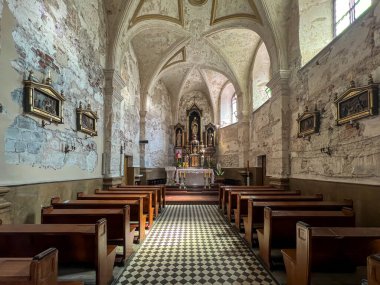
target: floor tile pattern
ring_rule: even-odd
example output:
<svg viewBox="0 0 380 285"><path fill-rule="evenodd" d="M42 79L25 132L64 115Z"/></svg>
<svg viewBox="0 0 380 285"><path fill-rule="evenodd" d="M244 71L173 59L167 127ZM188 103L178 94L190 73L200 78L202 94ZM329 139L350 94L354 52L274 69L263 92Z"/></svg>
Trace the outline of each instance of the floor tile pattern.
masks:
<svg viewBox="0 0 380 285"><path fill-rule="evenodd" d="M118 281L117 285L132 284L258 284L269 285L276 284L271 277L248 248L239 235L226 222L219 212L216 205L168 205L154 226L146 240L135 255Z"/></svg>

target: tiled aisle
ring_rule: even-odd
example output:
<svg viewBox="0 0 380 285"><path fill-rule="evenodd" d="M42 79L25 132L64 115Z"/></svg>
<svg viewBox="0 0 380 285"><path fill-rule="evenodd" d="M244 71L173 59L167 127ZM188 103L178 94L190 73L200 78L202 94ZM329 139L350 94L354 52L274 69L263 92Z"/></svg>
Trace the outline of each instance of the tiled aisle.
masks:
<svg viewBox="0 0 380 285"><path fill-rule="evenodd" d="M263 268L239 236L226 222L219 212L216 205L168 205L144 243L133 258L120 278L118 284L264 284L276 284Z"/></svg>

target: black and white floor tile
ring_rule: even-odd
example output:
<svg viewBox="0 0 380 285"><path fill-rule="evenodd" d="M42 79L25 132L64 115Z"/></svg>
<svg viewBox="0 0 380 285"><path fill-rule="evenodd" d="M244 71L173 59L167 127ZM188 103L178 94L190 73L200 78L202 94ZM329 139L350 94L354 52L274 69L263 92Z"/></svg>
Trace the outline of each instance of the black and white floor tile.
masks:
<svg viewBox="0 0 380 285"><path fill-rule="evenodd" d="M233 230L226 222L219 212L216 205L168 205L165 210L152 229L150 234L129 263L118 281L117 285L132 284L254 284L273 285L277 284L267 272L242 240L238 233Z"/></svg>

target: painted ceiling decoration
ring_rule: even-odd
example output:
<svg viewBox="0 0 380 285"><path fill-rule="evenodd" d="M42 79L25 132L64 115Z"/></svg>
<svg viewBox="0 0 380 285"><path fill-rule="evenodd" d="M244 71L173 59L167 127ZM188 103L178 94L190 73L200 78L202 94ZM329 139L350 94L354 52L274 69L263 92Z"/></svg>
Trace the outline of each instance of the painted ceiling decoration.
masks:
<svg viewBox="0 0 380 285"><path fill-rule="evenodd" d="M233 0L235 1L227 0L213 0L212 7L210 25L213 25L218 23L224 21L237 18L244 18L252 20L257 22L261 24L262 22L260 16L256 7L252 0Z"/></svg>
<svg viewBox="0 0 380 285"><path fill-rule="evenodd" d="M161 71L175 64L183 62L186 62L186 47L183 47L171 57L170 58L165 64L161 70Z"/></svg>
<svg viewBox="0 0 380 285"><path fill-rule="evenodd" d="M183 0L179 0L175 1L171 0L163 0L159 1L155 0L140 0L130 23L130 26L133 26L138 23L142 21L149 20L160 20L172 22L180 25L184 27L183 4Z"/></svg>
<svg viewBox="0 0 380 285"><path fill-rule="evenodd" d="M189 3L194 6L200 6L204 5L207 1L208 0L189 0Z"/></svg>

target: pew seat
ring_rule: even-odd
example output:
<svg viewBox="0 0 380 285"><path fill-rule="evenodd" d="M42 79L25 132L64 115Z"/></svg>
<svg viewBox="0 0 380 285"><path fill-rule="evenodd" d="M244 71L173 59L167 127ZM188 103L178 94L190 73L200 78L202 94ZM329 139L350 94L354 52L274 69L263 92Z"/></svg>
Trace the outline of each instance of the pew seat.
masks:
<svg viewBox="0 0 380 285"><path fill-rule="evenodd" d="M314 227L302 222L298 222L296 229L297 240L296 243L296 249L283 249L282 252L284 260L287 277L287 285L308 285L312 284L312 271L341 272L353 272L357 266L365 266L367 263L367 257L380 251L380 228L344 227Z"/></svg>
<svg viewBox="0 0 380 285"><path fill-rule="evenodd" d="M324 226L347 227L351 227L355 226L355 215L352 209L348 208L344 208L340 211L300 211L276 210L266 207L264 210L264 223L262 228L256 230L259 243L259 255L265 266L272 269L272 256L271 251L275 248L281 248L288 247L295 248L296 244L296 225L298 221L302 221L312 225L320 227Z"/></svg>
<svg viewBox="0 0 380 285"><path fill-rule="evenodd" d="M54 247L59 251L58 258L58 268L86 268L95 270L96 285L106 285L113 279L113 269L116 253L116 245L107 245L107 223L105 219L101 219L95 224L44 224L0 225L0 244L5 245L0 247L0 258L33 256L48 247Z"/></svg>

